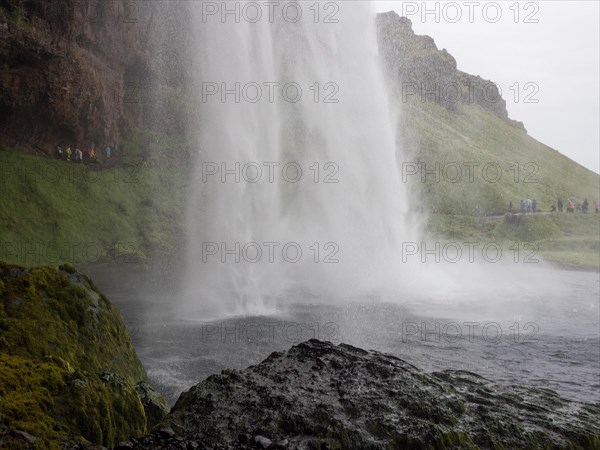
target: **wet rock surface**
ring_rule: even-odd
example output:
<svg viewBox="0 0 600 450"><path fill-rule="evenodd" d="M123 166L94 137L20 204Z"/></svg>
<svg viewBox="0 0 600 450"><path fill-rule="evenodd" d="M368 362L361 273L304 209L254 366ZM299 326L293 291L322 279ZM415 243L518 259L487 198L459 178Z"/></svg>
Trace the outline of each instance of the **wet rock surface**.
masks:
<svg viewBox="0 0 600 450"><path fill-rule="evenodd" d="M500 385L466 371L446 371L428 374L396 357L374 351L367 351L347 345L310 340L283 352L274 353L261 363L241 371L228 370L208 378L182 395L165 421L150 436L120 444L119 449L280 448L284 449L447 448L598 448L600 444L600 406L569 401L550 390Z"/></svg>

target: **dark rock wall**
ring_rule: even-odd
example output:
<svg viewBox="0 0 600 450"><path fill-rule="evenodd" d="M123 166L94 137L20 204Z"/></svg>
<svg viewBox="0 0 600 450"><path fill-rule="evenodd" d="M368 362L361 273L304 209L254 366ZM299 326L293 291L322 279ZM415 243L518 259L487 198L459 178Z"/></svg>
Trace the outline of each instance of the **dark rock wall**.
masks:
<svg viewBox="0 0 600 450"><path fill-rule="evenodd" d="M183 88L185 81L186 24L190 21L186 2L170 2L111 0L91 1L54 0L0 0L0 141L36 152L48 152L58 143L99 146L114 143L143 129L174 133L183 132L186 114L183 110Z"/></svg>

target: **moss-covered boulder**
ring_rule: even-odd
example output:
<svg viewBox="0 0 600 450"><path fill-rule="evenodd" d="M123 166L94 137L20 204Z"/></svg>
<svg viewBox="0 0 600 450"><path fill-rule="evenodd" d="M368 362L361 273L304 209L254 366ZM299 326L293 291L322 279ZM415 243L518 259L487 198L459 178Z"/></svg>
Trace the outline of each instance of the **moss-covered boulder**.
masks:
<svg viewBox="0 0 600 450"><path fill-rule="evenodd" d="M146 373L135 352L120 312L98 290L89 278L78 272L70 265L29 269L0 263L0 448L18 449L23 448L58 449L69 443L90 443L111 446L133 436L140 436L147 432L149 427L146 410L153 407L150 427L165 409L163 400L146 384ZM141 383L145 388L144 396L136 386Z"/></svg>

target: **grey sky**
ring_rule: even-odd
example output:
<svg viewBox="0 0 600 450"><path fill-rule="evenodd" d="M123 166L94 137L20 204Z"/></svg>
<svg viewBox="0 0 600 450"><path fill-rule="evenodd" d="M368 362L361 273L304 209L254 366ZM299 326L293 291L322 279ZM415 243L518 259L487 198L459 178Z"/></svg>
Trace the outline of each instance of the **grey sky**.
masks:
<svg viewBox="0 0 600 450"><path fill-rule="evenodd" d="M600 169L600 101L599 86L600 60L599 1L506 1L494 2L484 1L376 1L375 6L378 12L394 10L409 17L417 34L427 34L434 38L438 48L445 48L456 58L459 69L494 81L501 87L511 119L523 121L530 135L598 173ZM424 5L429 12L439 8L438 18L433 12L423 17ZM531 101L537 99L539 103L526 103L525 98L529 93ZM517 91L520 98L515 102Z"/></svg>

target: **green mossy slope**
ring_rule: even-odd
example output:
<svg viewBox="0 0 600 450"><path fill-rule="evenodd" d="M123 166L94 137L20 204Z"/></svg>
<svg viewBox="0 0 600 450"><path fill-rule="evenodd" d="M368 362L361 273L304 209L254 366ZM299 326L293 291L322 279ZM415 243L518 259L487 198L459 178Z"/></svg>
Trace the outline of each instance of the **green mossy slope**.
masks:
<svg viewBox="0 0 600 450"><path fill-rule="evenodd" d="M119 164L114 161L85 165L65 162L46 157L33 156L0 146L0 260L25 266L58 265L67 262L78 264L93 264L104 263L124 265L145 265L153 260L176 253L185 207L186 169L181 166L163 165L144 156L140 142L127 145Z"/></svg>

